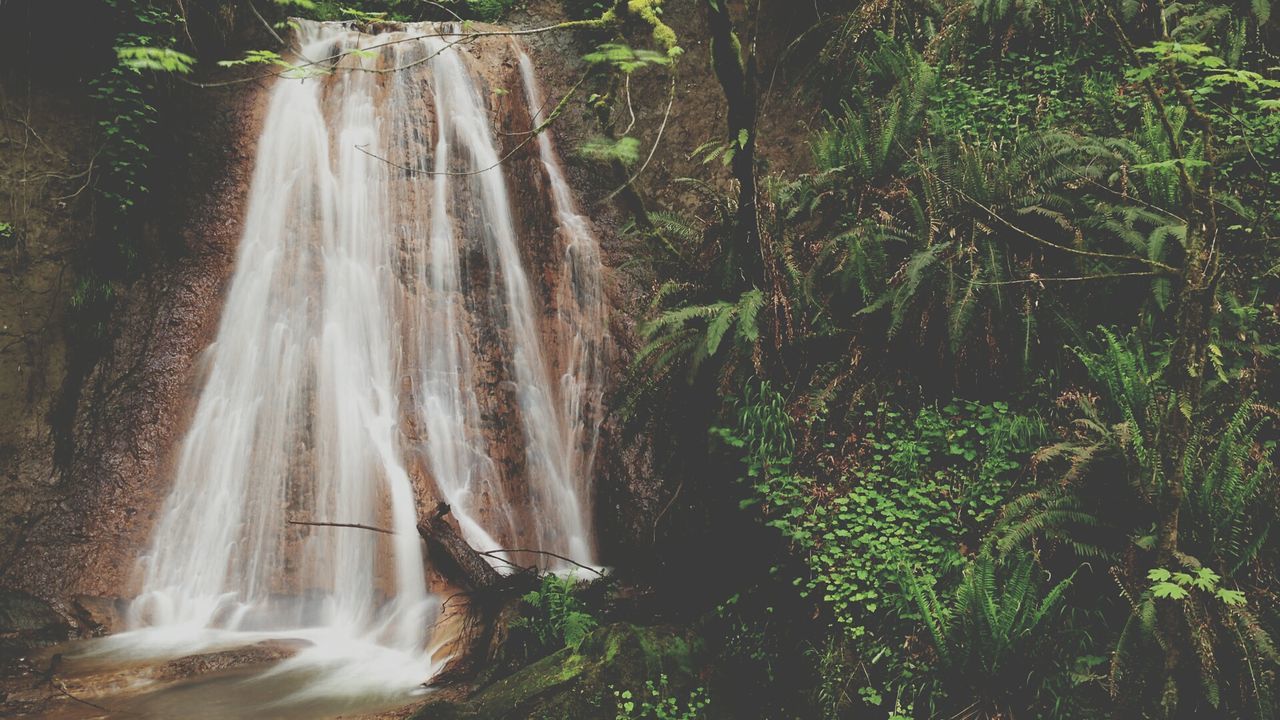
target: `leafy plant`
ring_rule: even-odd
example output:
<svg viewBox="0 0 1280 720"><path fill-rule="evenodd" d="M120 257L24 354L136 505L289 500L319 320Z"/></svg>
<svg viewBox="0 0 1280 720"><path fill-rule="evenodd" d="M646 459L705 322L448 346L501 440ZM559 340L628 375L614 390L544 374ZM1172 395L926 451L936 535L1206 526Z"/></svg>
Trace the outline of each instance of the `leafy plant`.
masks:
<svg viewBox="0 0 1280 720"><path fill-rule="evenodd" d="M99 108L98 126L104 138L101 154L104 169L94 182L94 189L103 202L103 232L115 241L117 254L129 261L136 251L128 236L135 231L133 214L138 203L148 194L147 175L151 160L150 131L157 123L157 110L151 99L158 76L190 73L195 63L194 58L173 48L176 43L176 29L184 23L182 17L136 0L114 3L127 29L116 36L114 43L116 62L90 83L91 95Z"/></svg>
<svg viewBox="0 0 1280 720"><path fill-rule="evenodd" d="M1245 605L1245 596L1242 591L1219 587L1221 576L1207 568L1195 568L1194 573L1180 571L1172 572L1164 568L1154 568L1147 573L1147 579L1153 583L1149 590L1156 599L1166 598L1176 600L1189 599L1191 590L1198 590L1212 595L1227 605L1236 606Z"/></svg>
<svg viewBox="0 0 1280 720"><path fill-rule="evenodd" d="M640 156L640 144L638 139L628 136L615 140L602 137L593 138L586 141L580 146L579 151L582 156L593 161L605 163L618 162L626 166L632 165L638 161Z"/></svg>
<svg viewBox="0 0 1280 720"><path fill-rule="evenodd" d="M518 619L518 626L529 629L544 648L560 647L577 648L598 625L597 621L575 594L577 582L572 574L563 577L553 574L542 576L541 587L524 595L523 600L529 612Z"/></svg>
<svg viewBox="0 0 1280 720"><path fill-rule="evenodd" d="M678 698L671 693L668 676L662 673L657 681L647 680L643 691L635 694L631 690L612 688L616 706L616 720L702 720L707 716L706 712L711 703L709 695L705 688L699 687L692 689L686 698Z"/></svg>
<svg viewBox="0 0 1280 720"><path fill-rule="evenodd" d="M1045 588L1035 578L1038 570L1033 559L1023 556L1002 565L991 553L981 553L968 565L954 595L944 601L936 590L931 576L905 572L901 584L915 607L929 643L938 660L927 697L944 716L956 711L973 718L1015 717L1035 713L1039 688L1053 674L1063 672L1060 622L1066 592L1073 578L1066 578Z"/></svg>
<svg viewBox="0 0 1280 720"><path fill-rule="evenodd" d="M672 58L665 54L641 48L634 48L623 43L611 42L599 45L596 50L583 56L584 61L593 65L606 65L626 75L631 74L640 69L656 65L668 65L672 62Z"/></svg>

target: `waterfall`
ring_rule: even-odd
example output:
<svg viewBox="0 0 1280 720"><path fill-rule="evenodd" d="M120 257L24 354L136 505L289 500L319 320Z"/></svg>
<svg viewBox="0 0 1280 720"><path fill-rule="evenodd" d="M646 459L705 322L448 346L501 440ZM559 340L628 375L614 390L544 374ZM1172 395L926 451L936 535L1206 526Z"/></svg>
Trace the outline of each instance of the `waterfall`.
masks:
<svg viewBox="0 0 1280 720"><path fill-rule="evenodd" d="M370 35L349 24L302 22L295 50L305 64L275 81L260 138L243 235L215 340L202 359L203 377L190 422L175 457L172 487L142 563L142 588L131 609L134 630L112 638L116 647L162 646L176 653L269 637L296 635L316 643L311 653L324 662L389 657L396 671L366 670L372 680L421 682L441 665L430 630L441 610L415 526L440 501L448 503L464 537L478 550L519 549L545 552L508 555L558 570L556 555L594 565L591 478L600 421L606 325L598 246L589 224L576 208L548 132L532 134L545 115L531 60L511 41L465 42L457 25L408 24ZM365 525L391 532L296 524L292 520Z"/></svg>

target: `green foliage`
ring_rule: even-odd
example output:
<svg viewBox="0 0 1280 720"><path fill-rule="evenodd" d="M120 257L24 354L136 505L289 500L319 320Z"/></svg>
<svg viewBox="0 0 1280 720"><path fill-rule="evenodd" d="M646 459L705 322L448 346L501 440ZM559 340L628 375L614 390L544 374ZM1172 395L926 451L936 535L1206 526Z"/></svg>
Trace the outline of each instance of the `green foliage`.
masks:
<svg viewBox="0 0 1280 720"><path fill-rule="evenodd" d="M918 620L913 599L901 592L901 567L929 568L931 585L952 578L952 571L966 566L965 546L975 548L1017 482L1024 460L1045 435L1042 421L1014 412L1007 403L957 400L938 408L904 411L885 402L864 410L857 439L840 450L849 459L836 466L819 465L816 478L801 474L795 462L792 425L781 396L766 382L748 384L737 404L737 427L713 429L713 434L742 457L751 492L742 507L758 509L767 524L787 536L804 559L806 573L793 581L803 595L822 601L840 635L852 643L851 651L885 678L894 697L913 692L929 674L898 651L900 634L910 632ZM834 683L826 680L824 705L848 704L855 688L861 704L879 705L885 697L874 685ZM839 651L829 647L824 657L839 659Z"/></svg>
<svg viewBox="0 0 1280 720"><path fill-rule="evenodd" d="M662 673L657 682L650 680L646 681L644 690L636 693L628 689L612 688L616 709L616 720L702 720L707 717L707 709L711 703L708 693L705 688L699 687L692 689L687 698L683 699L674 696L671 692L667 675Z"/></svg>
<svg viewBox="0 0 1280 720"><path fill-rule="evenodd" d="M1003 556L1046 542L1051 545L1057 543L1064 544L1077 556L1084 559L1110 559L1116 556L1116 551L1089 538L1103 523L1079 495L1062 485L1048 484L1012 499L1001 509L1000 517L987 539L997 553Z"/></svg>
<svg viewBox="0 0 1280 720"><path fill-rule="evenodd" d="M1041 572L1032 558L1022 556L1003 564L984 552L966 566L962 580L952 596L943 601L935 589L933 578L906 571L901 582L906 596L912 601L937 661L933 680L926 685L924 701L946 717L957 711L974 718L1037 716L1037 689L1057 674L1065 674L1062 660L1064 653L1061 616L1071 576L1047 587L1036 579Z"/></svg>
<svg viewBox="0 0 1280 720"><path fill-rule="evenodd" d="M812 170L759 178L759 238L738 231L737 199L696 186L692 213L653 212L642 245L654 292L630 384L652 404L654 421L685 429L707 416L730 421L712 431L740 462L748 491L744 505L788 539L795 583L832 627L831 642L809 643L820 671L811 693L829 716L910 712L918 717L1156 717L1177 694L1181 715L1274 717L1277 571L1276 401L1280 322L1275 310L1280 226L1280 91L1271 3L1103 4L1053 0L976 0L971 3L836 3L817 10L824 40L800 39L786 52L802 56L813 44L826 115L810 135ZM767 147L769 136L699 147L704 165L733 164L748 140ZM1204 259L1210 278L1198 286L1183 275ZM1174 679L1165 678L1165 653L1180 657ZM1169 550L1170 517L1177 520L1176 548ZM989 399L1016 398L1017 411ZM1153 565L1169 577L1143 577Z"/></svg>
<svg viewBox="0 0 1280 720"><path fill-rule="evenodd" d="M693 157L701 157L703 164L719 159L722 166L729 167L736 155L747 148L750 138L750 132L744 128L739 130L738 135L729 141L712 141L704 144L694 150Z"/></svg>
<svg viewBox="0 0 1280 720"><path fill-rule="evenodd" d="M599 624L575 593L578 583L572 574L564 577L553 574L543 575L540 589L531 591L522 597L529 612L518 619L516 626L530 630L543 647L552 649L562 647L577 648Z"/></svg>
<svg viewBox="0 0 1280 720"><path fill-rule="evenodd" d="M896 62L894 69L898 85L885 101L870 109L844 104L840 114L831 117L829 128L817 134L812 144L816 163L822 173L836 173L855 183L869 183L883 178L885 173L901 166L903 156L914 143L914 139L922 127L929 95L936 83L933 68L911 53L905 52Z"/></svg>
<svg viewBox="0 0 1280 720"><path fill-rule="evenodd" d="M1179 631L1185 636L1186 651L1196 659L1201 700L1208 706L1232 716L1269 717L1277 705L1271 681L1280 665L1280 654L1262 620L1248 605L1245 591L1222 586L1219 574L1187 556L1185 570L1150 569L1145 577L1149 585L1139 593L1125 593L1132 605L1132 612L1118 640L1111 673L1114 691L1134 692L1159 681L1142 662L1142 657L1169 641L1170 628L1161 628L1156 622L1158 604L1174 603L1183 624ZM1189 699L1194 697L1191 688L1182 688L1178 694Z"/></svg>
<svg viewBox="0 0 1280 720"><path fill-rule="evenodd" d="M586 141L579 147L579 153L584 157L590 160L603 163L618 162L626 166L634 165L640 159L640 144L638 139L627 136L615 140L602 137L593 138Z"/></svg>
<svg viewBox="0 0 1280 720"><path fill-rule="evenodd" d="M487 22L494 22L500 19L515 5L517 0L465 0L466 7L476 19Z"/></svg>
<svg viewBox="0 0 1280 720"><path fill-rule="evenodd" d="M119 62L122 66L135 71L175 72L185 74L190 73L195 62L193 57L169 48L161 48L145 46L117 46L116 51Z"/></svg>
<svg viewBox="0 0 1280 720"><path fill-rule="evenodd" d="M1157 602L1179 602L1184 651L1198 660L1200 701L1215 709L1234 708L1234 713L1265 718L1275 702L1267 681L1280 667L1267 623L1244 603L1246 596L1274 582L1275 546L1267 542L1275 514L1274 442L1262 440L1264 427L1252 403L1242 403L1224 413L1194 416L1184 470L1187 484L1180 526L1180 558L1186 569L1154 568L1147 573L1142 584L1121 585L1132 611L1118 638L1111 671L1112 691L1136 697L1159 682L1146 659L1168 641L1156 624ZM1094 524L1105 509L1085 510L1081 492L1104 483L1112 489L1110 497L1136 509L1155 503L1166 481L1165 467L1156 451L1163 414L1186 407L1165 385L1168 371L1165 350L1145 348L1137 339L1101 329L1094 350L1077 350L1101 398L1080 397L1076 439L1045 448L1038 455L1040 462L1065 462L1063 481L1073 490L1057 494L1074 516L1061 515L1042 525L1061 534L1072 519L1077 529ZM1113 553L1151 550L1155 542L1150 527L1127 525L1132 547L1114 548ZM1127 498L1116 492L1118 478L1130 494ZM1179 693L1189 701L1198 696L1186 687ZM1202 559L1225 571L1221 574L1200 564ZM1238 691L1229 695L1224 688L1238 682Z"/></svg>
<svg viewBox="0 0 1280 720"><path fill-rule="evenodd" d="M1262 440L1267 425L1252 402L1242 402L1221 415L1194 418L1184 474L1189 478L1181 531L1189 554L1209 560L1231 577L1262 562L1275 515L1274 441ZM1106 459L1117 456L1124 458L1127 484L1141 502L1153 501L1164 482L1164 465L1155 450L1162 415L1172 403L1177 403L1165 384L1166 367L1161 354L1146 349L1132 337L1124 338L1105 328L1099 331L1097 350L1077 350L1101 396L1100 402L1084 396L1079 399L1078 438L1042 449L1037 455L1040 462L1065 459L1064 481L1074 484L1087 482L1092 473L1114 471Z"/></svg>
<svg viewBox="0 0 1280 720"><path fill-rule="evenodd" d="M668 65L673 61L668 55L645 49L638 49L622 43L611 42L602 44L594 51L583 56L586 62L593 65L606 65L625 75L631 74L638 70L655 65Z"/></svg>
<svg viewBox="0 0 1280 720"><path fill-rule="evenodd" d="M1014 50L1001 56L993 65L967 77L960 74L969 70L963 66L955 71L958 76L937 83L931 97L931 118L940 128L963 134L970 141L991 140L997 142L1012 142L1021 134L1042 128L1058 127L1070 124L1081 109L1078 100L1082 75L1075 69L1080 60L1069 47L1052 44L1046 39L1043 45L1024 53Z"/></svg>
<svg viewBox="0 0 1280 720"><path fill-rule="evenodd" d="M217 63L220 67L232 67L263 64L289 68L294 66L284 59L279 53L268 50L248 50L243 58L236 60L224 60Z"/></svg>
<svg viewBox="0 0 1280 720"><path fill-rule="evenodd" d="M102 232L115 242L114 254L130 261L136 251L132 239L135 208L148 193L147 174L151 159L150 134L157 121L157 110L151 101L159 79L165 75L190 73L195 63L194 58L175 49L177 29L184 23L182 17L136 0L111 3L117 10L125 29L114 40L116 63L90 82L91 95L97 106L99 115L98 126L103 136L101 154L103 170L94 181L94 190L103 203Z"/></svg>
<svg viewBox="0 0 1280 720"><path fill-rule="evenodd" d="M977 22L982 26L993 29L1011 26L1026 30L1037 29L1062 29L1078 26L1087 5L1073 0L973 0L973 8Z"/></svg>
<svg viewBox="0 0 1280 720"><path fill-rule="evenodd" d="M676 304L644 325L640 332L646 344L635 357L634 364L648 368L651 377L664 378L682 369L690 381L706 361L721 354L729 356L720 362L732 366L740 365L754 354L762 335L760 311L765 302L761 290L753 288L744 292L736 301L718 301L707 304ZM656 305L677 296L680 288L669 286L660 290L654 301Z"/></svg>
<svg viewBox="0 0 1280 720"><path fill-rule="evenodd" d="M1245 595L1241 591L1218 587L1221 576L1207 568L1201 567L1194 570L1194 574L1180 571L1172 572L1163 568L1155 568L1147 572L1147 579L1153 582L1149 590L1156 599L1166 599L1180 600L1190 598L1190 590L1199 590L1210 594L1230 606L1245 605Z"/></svg>
<svg viewBox="0 0 1280 720"><path fill-rule="evenodd" d="M814 692L816 704L823 718L838 718L844 716L855 704L855 695L862 704L871 707L880 707L884 701L883 696L873 687L860 683L856 673L856 659L847 641L840 636L832 635L826 638L823 646L809 649L809 656L816 658L817 673L819 681Z"/></svg>
<svg viewBox="0 0 1280 720"><path fill-rule="evenodd" d="M857 444L848 450L858 459L834 485L820 488L814 480L792 474L789 456L766 456L763 449L781 444L751 427L764 412L758 406L768 401L766 385L759 401L740 408L738 431L716 430L722 438L745 449L755 494L751 502L766 510L769 524L806 549L811 576L796 583L831 607L836 621L855 639L869 631L866 623L884 608L899 563L929 567L941 574L961 564L961 547L991 523L1017 477L1017 471L1042 432L1038 422L1011 412L1007 405L957 401L939 409L926 408L913 415L884 404L863 412L867 423Z"/></svg>

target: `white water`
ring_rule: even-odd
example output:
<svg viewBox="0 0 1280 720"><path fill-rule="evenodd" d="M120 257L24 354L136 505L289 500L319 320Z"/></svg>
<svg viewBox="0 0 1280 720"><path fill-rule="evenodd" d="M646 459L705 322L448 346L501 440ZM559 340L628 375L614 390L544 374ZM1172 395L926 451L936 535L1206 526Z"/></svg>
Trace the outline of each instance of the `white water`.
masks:
<svg viewBox="0 0 1280 720"><path fill-rule="evenodd" d="M207 350L203 383L143 572L142 592L132 605L134 630L109 638L103 651L140 655L186 654L281 637L301 637L314 644L273 671L317 674L300 694L402 692L440 669L430 628L441 609L430 592L416 522L439 500L449 503L465 537L478 549L533 548L594 564L590 484L600 409L605 324L597 242L575 206L547 133L536 144L557 229L554 237L529 237L517 227L491 119L492 100L467 52L448 45L450 26L412 25L389 35L365 35L338 24L303 23L298 54L313 61L367 46L375 51L345 56L327 76L276 81L259 144L244 232L215 343ZM560 277L540 292L521 258L522 240L559 247ZM531 115L543 104L529 59L518 55ZM295 520L382 526L394 533L289 524ZM511 441L523 443L523 456L498 463L493 451ZM519 423L519 430L493 427L502 411ZM509 395L516 408L491 406Z"/></svg>
<svg viewBox="0 0 1280 720"><path fill-rule="evenodd" d="M541 507L543 513L555 512L558 518L547 527L565 528L570 534L566 550L574 558L590 558L591 503L592 489L590 484L603 409L602 398L605 336L607 325L598 244L587 220L579 214L548 131L537 135L539 158L548 181L559 234L564 247L558 316L567 331L559 348L562 371L559 379L561 403L559 421L551 425L560 433L553 446L559 451L558 475L546 484L554 490L549 507ZM545 121L545 105L531 59L522 51L518 56L529 112L535 127Z"/></svg>

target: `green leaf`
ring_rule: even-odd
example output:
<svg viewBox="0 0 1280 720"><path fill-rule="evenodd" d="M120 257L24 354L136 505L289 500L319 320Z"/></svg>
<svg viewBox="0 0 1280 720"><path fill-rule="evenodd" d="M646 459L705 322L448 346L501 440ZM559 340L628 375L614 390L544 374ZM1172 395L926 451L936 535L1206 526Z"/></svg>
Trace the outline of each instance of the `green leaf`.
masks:
<svg viewBox="0 0 1280 720"><path fill-rule="evenodd" d="M1201 167L1205 167L1210 164L1206 161L1197 159L1181 158L1176 158L1157 162L1145 163L1132 166L1132 170L1142 171L1165 170L1173 170L1180 166L1187 169Z"/></svg>
<svg viewBox="0 0 1280 720"><path fill-rule="evenodd" d="M1171 582L1158 582L1152 586L1151 590L1156 598L1165 598L1177 600L1189 597L1189 592L1184 588Z"/></svg>
<svg viewBox="0 0 1280 720"><path fill-rule="evenodd" d="M159 72L187 74L191 71L196 61L194 57L169 48L162 48L147 46L119 46L115 48L118 59L121 65L136 71L150 70Z"/></svg>
<svg viewBox="0 0 1280 720"><path fill-rule="evenodd" d="M1245 594L1241 591L1224 588L1220 588L1216 591L1215 595L1227 605L1236 606L1242 605L1246 603Z"/></svg>
<svg viewBox="0 0 1280 720"><path fill-rule="evenodd" d="M587 140L579 148L579 153L585 158L599 162L610 162L617 161L624 165L632 165L639 160L640 152L640 144L638 139L626 136L615 141L604 137L598 137Z"/></svg>
<svg viewBox="0 0 1280 720"><path fill-rule="evenodd" d="M1194 586L1200 589L1208 591L1212 590L1220 580L1220 576L1210 569L1206 568L1201 568L1196 571L1195 577L1192 582Z"/></svg>
<svg viewBox="0 0 1280 720"><path fill-rule="evenodd" d="M597 47L596 51L583 56L584 60L591 64L605 64L610 65L624 74L630 74L639 69L651 65L666 65L672 63L672 57L653 51L641 49L634 49L624 44L618 43L605 43Z"/></svg>

